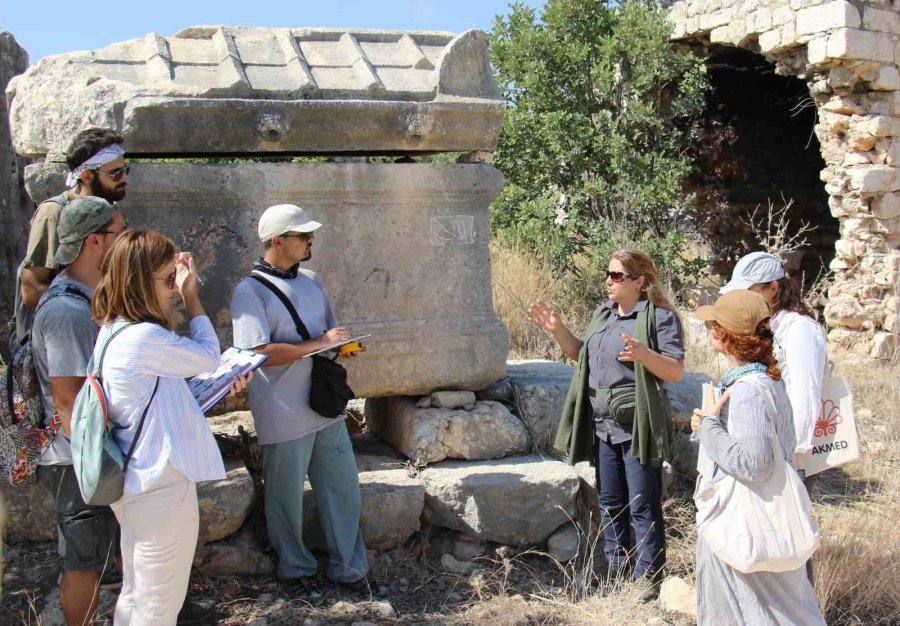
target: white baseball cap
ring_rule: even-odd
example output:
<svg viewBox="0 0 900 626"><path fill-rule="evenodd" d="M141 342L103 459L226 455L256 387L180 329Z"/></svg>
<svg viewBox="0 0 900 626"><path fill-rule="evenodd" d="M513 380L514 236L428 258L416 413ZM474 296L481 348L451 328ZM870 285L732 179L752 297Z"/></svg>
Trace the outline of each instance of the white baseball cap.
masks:
<svg viewBox="0 0 900 626"><path fill-rule="evenodd" d="M270 241L274 236L283 234L289 231L305 233L313 232L323 225L309 218L303 209L295 205L289 204L281 204L270 207L263 212L258 224L258 233L262 242Z"/></svg>
<svg viewBox="0 0 900 626"><path fill-rule="evenodd" d="M741 258L736 264L730 281L720 289L720 294L725 294L740 289L746 289L755 284L766 283L783 278L785 274L785 270L780 260L773 255L765 252L754 252Z"/></svg>

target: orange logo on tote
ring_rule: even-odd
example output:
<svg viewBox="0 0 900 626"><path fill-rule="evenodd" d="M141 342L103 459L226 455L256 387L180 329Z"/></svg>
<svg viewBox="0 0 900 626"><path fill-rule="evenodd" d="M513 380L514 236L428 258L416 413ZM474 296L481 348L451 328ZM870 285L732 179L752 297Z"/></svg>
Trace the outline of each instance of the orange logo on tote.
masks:
<svg viewBox="0 0 900 626"><path fill-rule="evenodd" d="M842 421L842 416L840 410L831 399L822 401L822 412L820 418L815 422L814 437L820 437L826 435L832 435L836 433L836 428Z"/></svg>

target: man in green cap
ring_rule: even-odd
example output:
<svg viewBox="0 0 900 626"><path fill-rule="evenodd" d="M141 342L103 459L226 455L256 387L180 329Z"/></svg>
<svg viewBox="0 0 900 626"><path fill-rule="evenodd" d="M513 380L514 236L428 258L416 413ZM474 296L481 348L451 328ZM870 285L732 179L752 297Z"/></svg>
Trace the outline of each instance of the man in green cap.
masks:
<svg viewBox="0 0 900 626"><path fill-rule="evenodd" d="M87 506L83 501L73 469L68 436L72 407L85 379L97 332L91 309L91 297L101 277L101 267L105 254L126 227L123 215L116 205L98 197L80 196L68 203L60 215L57 231L58 243L53 262L62 269L42 296L36 310L32 331L32 345L34 364L40 388L46 426L61 426L60 431L42 455L38 472L39 479L49 490L55 501L63 567L60 596L63 612L68 624L91 624L96 611L99 580L106 566L115 558L118 525L110 507Z"/></svg>

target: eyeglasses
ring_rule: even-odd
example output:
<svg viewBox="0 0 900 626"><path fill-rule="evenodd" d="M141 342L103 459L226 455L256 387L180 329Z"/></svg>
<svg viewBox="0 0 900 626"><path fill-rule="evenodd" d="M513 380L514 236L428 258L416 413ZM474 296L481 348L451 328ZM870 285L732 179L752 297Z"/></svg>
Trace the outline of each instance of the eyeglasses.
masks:
<svg viewBox="0 0 900 626"><path fill-rule="evenodd" d="M175 287L176 281L176 272L171 272L168 276L162 277L154 277L154 280L158 280L165 281L166 286L171 290Z"/></svg>
<svg viewBox="0 0 900 626"><path fill-rule="evenodd" d="M105 175L110 177L114 181L119 181L124 175L128 175L130 171L130 165L126 165L107 172L102 171L98 169L91 170L96 173Z"/></svg>
<svg viewBox="0 0 900 626"><path fill-rule="evenodd" d="M607 271L606 273L608 279L615 283L619 283L623 282L626 278L632 280L636 280L637 277L623 272L613 271Z"/></svg>

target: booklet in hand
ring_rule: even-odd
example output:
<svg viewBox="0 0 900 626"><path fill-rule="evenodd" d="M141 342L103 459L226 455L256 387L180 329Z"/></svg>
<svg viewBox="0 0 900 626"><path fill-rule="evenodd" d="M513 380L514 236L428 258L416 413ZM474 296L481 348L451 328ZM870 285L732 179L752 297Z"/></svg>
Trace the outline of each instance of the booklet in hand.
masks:
<svg viewBox="0 0 900 626"><path fill-rule="evenodd" d="M245 375L261 366L268 357L250 350L241 350L232 346L221 355L219 367L215 370L198 375L188 380L188 387L200 406L201 411L205 413L229 393L232 383L232 379L238 374Z"/></svg>

